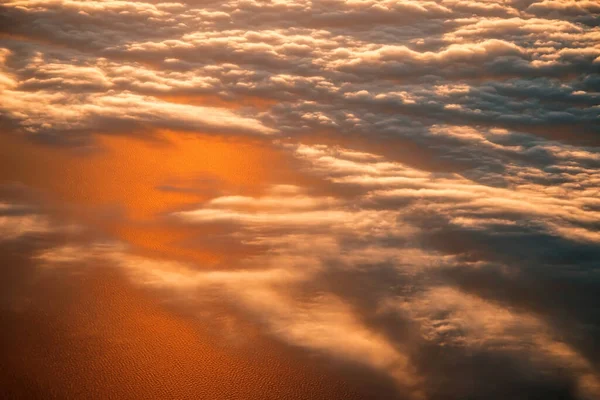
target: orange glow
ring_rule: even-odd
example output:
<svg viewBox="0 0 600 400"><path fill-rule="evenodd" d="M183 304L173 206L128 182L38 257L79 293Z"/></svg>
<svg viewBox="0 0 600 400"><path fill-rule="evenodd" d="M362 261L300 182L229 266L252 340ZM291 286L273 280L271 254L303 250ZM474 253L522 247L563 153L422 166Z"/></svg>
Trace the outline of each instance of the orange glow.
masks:
<svg viewBox="0 0 600 400"><path fill-rule="evenodd" d="M189 207L210 198L216 193L229 191L251 195L260 194L264 187L285 176L298 175L288 168L285 155L257 139L245 138L225 138L215 136L163 131L153 138L135 138L120 136L97 136L98 149L91 152L36 144L10 135L0 135L0 181L19 182L42 191L52 203L63 203L74 217L132 245L138 250L160 256L171 256L204 263L213 263L239 252L229 248L226 255L217 250L189 247L190 238L196 238L207 233L200 230L205 228L184 228L180 226L170 226L163 219L155 217L173 210Z"/></svg>
<svg viewBox="0 0 600 400"><path fill-rule="evenodd" d="M283 161L282 156L272 149L256 140L241 138L230 139L213 136L166 132L162 132L157 139L147 140L121 136L101 136L97 138L100 150L93 153L80 154L76 151L34 144L25 140L6 135L0 136L0 181L16 181L50 192L57 200L80 205L104 206L123 205L131 218L142 218L179 206L200 201L206 197L202 193L202 180L211 179L220 185L219 189L230 187L255 192L268 182L272 169ZM180 190L162 190L161 186L181 186Z"/></svg>

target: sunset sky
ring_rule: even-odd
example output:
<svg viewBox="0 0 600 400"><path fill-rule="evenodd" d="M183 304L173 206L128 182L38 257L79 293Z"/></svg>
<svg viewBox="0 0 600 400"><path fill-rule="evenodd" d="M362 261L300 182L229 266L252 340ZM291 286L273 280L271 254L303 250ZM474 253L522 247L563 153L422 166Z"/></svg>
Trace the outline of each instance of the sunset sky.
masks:
<svg viewBox="0 0 600 400"><path fill-rule="evenodd" d="M222 0L154 1L0 0L0 399L415 400L600 400L600 3L596 0Z"/></svg>

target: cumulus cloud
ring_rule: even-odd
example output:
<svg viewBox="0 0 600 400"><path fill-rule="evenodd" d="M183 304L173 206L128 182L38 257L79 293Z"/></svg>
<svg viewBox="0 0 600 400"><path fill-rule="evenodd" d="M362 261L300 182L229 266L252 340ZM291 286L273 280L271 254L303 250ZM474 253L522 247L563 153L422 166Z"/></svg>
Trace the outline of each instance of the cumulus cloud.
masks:
<svg viewBox="0 0 600 400"><path fill-rule="evenodd" d="M201 7L180 3L80 2L6 2L2 14L11 23L5 24L4 46L12 55L2 70L13 91L6 94L7 99L28 95L25 101L34 102L34 95L58 110L62 104L93 103L95 98L122 100L124 96L171 95L209 95L232 100L247 96L277 101L267 115L249 115L241 122L252 131L293 133L300 128L313 129L319 126L341 131L367 131L385 137L393 132L414 141L419 129L402 132L398 127L370 123L371 116L406 126L412 114L423 124L469 120L473 123L518 130L565 140L577 140L556 130L576 123L588 141L597 141L595 98L582 107L582 99L595 93L588 78L598 70L598 27L583 24L571 13L542 16L534 10L579 8L591 16L598 10L584 2L553 2L521 3L416 2L238 2L208 3ZM566 93L586 93L581 97L566 94L549 103L544 100L548 94L531 90L498 93L498 85L509 85L518 78L527 78L527 86L544 77L550 80L541 87L554 86L557 79ZM469 92L444 92L438 88L469 83ZM159 99L131 97L136 102L151 102L160 110L170 107ZM191 129L213 128L211 121L191 121ZM420 84L391 88L386 82L416 81ZM49 99L57 88L66 97ZM341 109L354 117L340 121ZM206 114L216 112L191 109L189 113ZM137 117L127 114L118 119L129 121ZM163 123L141 118L140 124ZM96 115L82 115L82 123L91 119ZM132 103L120 104L121 109L133 108ZM355 96L351 93L367 93L375 97ZM175 109L177 122L184 111ZM233 116L218 115L220 119L234 120ZM294 29L284 22L294 20ZM24 103L16 106L23 114ZM438 89L426 87L432 81ZM496 87L486 86L491 79ZM396 114L392 119L386 109ZM400 19L401 29L394 26Z"/></svg>
<svg viewBox="0 0 600 400"><path fill-rule="evenodd" d="M569 367L576 379L579 393L583 398L597 398L600 394L600 381L592 365L574 349L567 344L552 336L552 330L534 316L517 312L488 302L482 299L458 291L452 288L438 287L429 290L416 298L389 304L386 306L408 314L419 323L421 334L425 340L435 342L442 346L455 346L467 348L484 348L489 351L508 352L521 355L528 354L534 364L539 363L544 369L544 363L548 361Z"/></svg>

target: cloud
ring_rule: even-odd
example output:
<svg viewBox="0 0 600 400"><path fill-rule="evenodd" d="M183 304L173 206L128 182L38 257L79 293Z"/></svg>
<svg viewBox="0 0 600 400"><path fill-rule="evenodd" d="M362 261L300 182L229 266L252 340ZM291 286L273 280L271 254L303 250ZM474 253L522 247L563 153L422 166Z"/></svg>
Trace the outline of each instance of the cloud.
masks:
<svg viewBox="0 0 600 400"><path fill-rule="evenodd" d="M501 277L495 281L503 288L509 278L528 271L518 263L523 251L510 243L518 237L533 263L543 265L545 245L536 247L536 241L553 236L558 252L597 242L594 227L598 217L588 208L596 203L592 196L583 196L589 183L577 174L572 177L581 192L571 193L558 188L544 191L537 181L548 177L546 171L514 165L512 184L501 188L483 184L456 173L433 173L388 160L384 156L335 146L280 143L279 147L300 161L302 170L322 180L322 190L338 195L315 194L307 187L297 184L273 185L261 195L227 195L210 198L196 209L172 212L171 222L193 227L209 224L220 226L224 235L248 246L263 249L229 263L226 269L202 266L195 263L137 255L125 242L82 241L40 250L35 257L45 268L108 263L122 268L135 283L163 292L186 304L207 304L218 299L239 310L240 316L260 324L265 333L283 342L376 371L396 382L398 395L418 399L438 396L428 384L437 374L423 364L429 347L438 347L449 360L461 361L470 352L479 352L493 358L503 357L551 375L555 368L563 368L583 398L597 396L598 377L591 362L570 335L561 339L562 330L551 311L528 310L528 303L515 299L484 298L461 289L462 281L454 276L462 269L473 275L489 269ZM449 135L479 141L486 135L473 129L458 128ZM486 251L485 239L499 250L510 244L515 258ZM567 168L589 160L585 151L582 158L568 158ZM507 131L488 132L500 138L511 134ZM445 244L435 244L436 236ZM448 134L442 126L439 134Z"/></svg>
<svg viewBox="0 0 600 400"><path fill-rule="evenodd" d="M584 88L581 82L596 71L598 28L583 25L568 14L546 18L530 16L531 9L550 6L552 2L501 4L458 2L341 2L228 2L201 5L116 2L7 2L4 7L9 35L5 42L22 64L32 60L27 67L13 60L5 75L22 90L58 89L64 92L92 92L96 95L80 99L89 104L96 96L107 97L173 95L208 95L232 100L248 95L278 103L253 126L252 131L270 132L274 129L292 133L302 127L313 130L315 125L337 130L367 131L384 138L392 132L404 136L397 127L373 126L365 114L380 114L389 107L397 114L448 123L466 119L472 123L514 129L563 140L577 140L556 130L576 124L589 141L596 137L594 99L588 100L588 107L581 108L581 97L563 95L561 113L545 101L547 94L523 90L497 97L481 80L510 84L511 79L525 78L528 85L540 78L559 79L562 85L573 86L571 93ZM468 83L472 89L458 101L448 101L447 94L422 85L433 80L436 87ZM371 109L366 111L365 104L350 93L377 93ZM387 81L416 81L420 84L388 90ZM293 109L312 103L315 109L296 114ZM393 27L402 15L411 15L410 20L402 18L402 30ZM354 117L339 121L340 109ZM397 124L406 126L409 119L396 116ZM168 107L162 100L151 100L160 109ZM594 8L579 2L578 6L593 14ZM45 40L53 43L51 53L42 46ZM77 31L76 36L64 30L68 25ZM292 30L284 21L295 21ZM190 23L201 28L189 31ZM363 24L371 24L372 28L358 28ZM89 129L85 123L80 135ZM202 129L192 123L191 129ZM258 126L269 121L268 127Z"/></svg>
<svg viewBox="0 0 600 400"><path fill-rule="evenodd" d="M388 306L407 313L420 325L421 334L425 340L435 342L442 346L454 346L470 348L484 348L488 351L497 352L507 352L522 355L526 353L534 364L540 363L542 368L547 367L547 363L567 366L576 379L579 393L584 398L597 398L600 394L600 379L591 364L573 348L559 339L554 338L550 328L534 316L521 313L489 303L482 299L458 291L452 288L441 287L431 289L418 297L396 303L392 303Z"/></svg>
<svg viewBox="0 0 600 400"><path fill-rule="evenodd" d="M233 271L198 271L193 265L135 257L122 250L110 253L111 260L127 269L137 282L155 287L186 291L191 295L201 288L215 296L226 295L235 305L263 324L270 334L286 342L362 364L386 373L416 398L429 395L423 385L424 371L418 371L418 356L406 350L411 344L389 333L374 321L384 318L390 308L402 312L402 318L417 328L425 343L479 351L525 360L543 369L566 368L583 396L596 396L598 378L591 363L572 345L558 338L558 330L541 316L465 293L452 286L434 286L440 271L466 267L475 271L486 266L510 275L511 266L472 247L465 236L465 249L454 252L429 246L424 239L437 232L443 234L447 224L463 232L485 235L502 235L503 229L527 236L537 229L539 235L555 235L567 243L596 241L593 230L577 227L597 220L593 213L584 210L585 198L567 197L559 191L542 194L525 178L513 187L499 188L482 185L455 174L434 174L389 161L378 155L319 145L284 145L314 172L336 185L358 185L363 191L345 199L311 195L300 186L275 186L264 196L230 196L216 197L197 210L176 212L172 215L186 224L235 224L230 234L251 246L266 246L266 252L240 261ZM323 285L327 276L345 276L349 280L357 272L363 284L375 285L376 290L367 296L351 288ZM62 250L56 253L46 253L45 259L66 260ZM375 265L389 271L390 276L381 281ZM388 200L411 199L403 207ZM430 211L437 213L437 219L426 219ZM430 277L422 283L416 276ZM343 340L338 339L341 331L346 332Z"/></svg>
<svg viewBox="0 0 600 400"><path fill-rule="evenodd" d="M0 235L3 241L12 240L26 235L52 232L52 229L45 217L27 215L23 216L5 215L0 215ZM16 206L8 207L5 204L4 207L0 208L0 212L4 213L9 209L15 210Z"/></svg>
<svg viewBox="0 0 600 400"><path fill-rule="evenodd" d="M600 232L600 130L598 126L600 34L598 4L588 1L376 1L366 0L264 1L240 0L169 3L118 1L8 1L0 7L0 121L3 133L54 144L95 147L97 134L152 138L155 132L169 130L171 137L191 132L219 135L251 135L278 155L295 174L273 172L275 178L246 191L243 162L224 168L240 179L224 188L218 180L203 192L196 177L178 177L197 156L193 149L182 160L175 154L158 162L182 164L163 172L158 183L140 168L142 192L122 188L121 202L158 187L164 192L195 193L192 205L147 206L145 221L132 229L147 235L152 223L168 224L167 241L185 239L186 255L208 247L216 253L241 252L240 257L217 253L222 261L212 263L170 252L142 253L133 239L96 224L101 233L35 248L32 260L47 268L106 263L121 268L135 283L185 303L207 308L214 300L236 310L235 317L258 324L262 332L283 343L370 370L395 382L398 398L593 398L600 397L595 346L600 317L592 305L597 303ZM42 201L10 196L0 202L0 242L12 242L42 239L74 230ZM134 226L127 216L113 216L120 230ZM466 384L464 376L472 376L477 385Z"/></svg>
<svg viewBox="0 0 600 400"><path fill-rule="evenodd" d="M65 141L70 133L85 132L107 132L139 129L144 126L182 130L205 132L244 132L258 134L274 134L275 130L267 127L254 119L240 116L228 110L212 107L182 105L161 101L151 97L142 96L127 92L103 95L88 95L72 98L60 94L44 92L31 93L6 90L2 93L4 97L3 107L5 116L16 123L25 131L34 134L44 134L55 135L60 142L62 135L66 136ZM25 104L34 104L33 108Z"/></svg>

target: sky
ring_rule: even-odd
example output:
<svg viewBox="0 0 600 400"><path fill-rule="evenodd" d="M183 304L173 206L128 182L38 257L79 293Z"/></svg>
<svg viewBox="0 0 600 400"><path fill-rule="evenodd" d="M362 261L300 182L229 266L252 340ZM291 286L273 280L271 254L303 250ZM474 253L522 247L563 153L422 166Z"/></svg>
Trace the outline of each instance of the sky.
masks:
<svg viewBox="0 0 600 400"><path fill-rule="evenodd" d="M223 0L154 1L0 0L0 388L7 399L278 399L409 400L600 399L600 3L594 0Z"/></svg>

